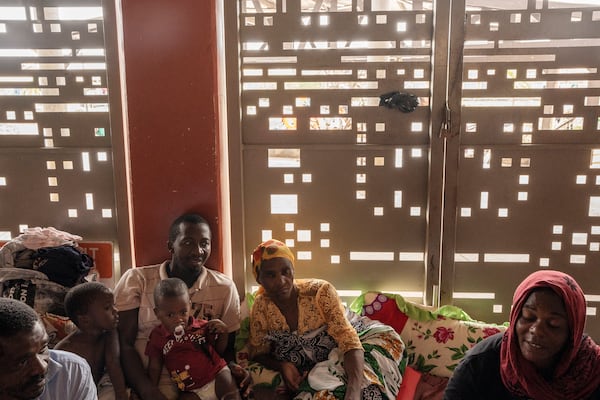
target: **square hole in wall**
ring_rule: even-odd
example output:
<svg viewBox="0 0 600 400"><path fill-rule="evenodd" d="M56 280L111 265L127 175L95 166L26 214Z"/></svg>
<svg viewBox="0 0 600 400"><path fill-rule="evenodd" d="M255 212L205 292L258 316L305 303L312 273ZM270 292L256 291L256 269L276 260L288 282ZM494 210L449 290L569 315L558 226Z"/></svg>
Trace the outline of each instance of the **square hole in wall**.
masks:
<svg viewBox="0 0 600 400"><path fill-rule="evenodd" d="M412 122L411 125L411 131L414 132L422 132L423 130L423 123L421 122Z"/></svg>
<svg viewBox="0 0 600 400"><path fill-rule="evenodd" d="M266 241L270 239L272 239L272 230L262 230L261 233L261 241Z"/></svg>
<svg viewBox="0 0 600 400"><path fill-rule="evenodd" d="M518 192L517 200L520 201L527 201L528 197L528 192Z"/></svg>
<svg viewBox="0 0 600 400"><path fill-rule="evenodd" d="M541 21L541 13L531 13L530 16L530 23L540 23Z"/></svg>
<svg viewBox="0 0 600 400"><path fill-rule="evenodd" d="M309 230L298 230L297 233L297 241L300 242L310 242L311 240L311 231Z"/></svg>

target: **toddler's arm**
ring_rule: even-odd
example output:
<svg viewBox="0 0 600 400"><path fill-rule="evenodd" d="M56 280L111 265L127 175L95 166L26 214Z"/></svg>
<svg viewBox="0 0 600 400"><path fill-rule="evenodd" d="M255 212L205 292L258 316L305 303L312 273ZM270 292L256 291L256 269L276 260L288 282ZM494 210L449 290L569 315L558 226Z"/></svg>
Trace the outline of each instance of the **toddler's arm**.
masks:
<svg viewBox="0 0 600 400"><path fill-rule="evenodd" d="M162 371L163 365L162 359L156 357L150 356L147 369L148 370L148 374L150 381L156 385L158 385Z"/></svg>
<svg viewBox="0 0 600 400"><path fill-rule="evenodd" d="M120 347L118 333L116 328L106 333L105 346L106 369L107 369L109 376L115 392L116 400L127 400L128 396L123 372L120 361Z"/></svg>

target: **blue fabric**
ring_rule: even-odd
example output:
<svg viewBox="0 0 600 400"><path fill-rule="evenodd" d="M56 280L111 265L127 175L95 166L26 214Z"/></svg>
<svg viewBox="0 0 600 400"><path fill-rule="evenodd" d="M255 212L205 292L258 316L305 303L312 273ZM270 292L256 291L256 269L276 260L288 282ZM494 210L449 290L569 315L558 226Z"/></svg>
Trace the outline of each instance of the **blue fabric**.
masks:
<svg viewBox="0 0 600 400"><path fill-rule="evenodd" d="M75 399L80 400L97 400L97 391L90 368L85 359L73 353L57 350L50 350L50 355L48 369L46 376L47 381L46 386L42 394L37 400Z"/></svg>

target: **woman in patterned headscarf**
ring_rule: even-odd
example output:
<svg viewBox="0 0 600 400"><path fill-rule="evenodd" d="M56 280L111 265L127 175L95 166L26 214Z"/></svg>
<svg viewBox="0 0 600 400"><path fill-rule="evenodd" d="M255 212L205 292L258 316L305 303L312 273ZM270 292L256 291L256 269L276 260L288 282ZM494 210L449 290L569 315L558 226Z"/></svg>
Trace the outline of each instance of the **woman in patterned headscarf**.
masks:
<svg viewBox="0 0 600 400"><path fill-rule="evenodd" d="M317 279L294 280L294 257L290 249L282 242L275 240L268 240L257 247L253 254L252 263L254 275L261 288L254 302L251 313L249 348L251 358L268 368L280 372L284 383L277 391L298 399L336 398L349 400L370 399L395 399L401 382L401 363L404 346L398 334L390 327L357 315L345 310L334 287L326 281Z"/></svg>
<svg viewBox="0 0 600 400"><path fill-rule="evenodd" d="M446 390L444 400L495 399L591 400L600 398L600 347L590 338L583 334L586 312L586 303L583 291L571 276L558 271L542 270L529 275L516 289L510 316L510 328L503 334L493 336L474 347L455 370Z"/></svg>

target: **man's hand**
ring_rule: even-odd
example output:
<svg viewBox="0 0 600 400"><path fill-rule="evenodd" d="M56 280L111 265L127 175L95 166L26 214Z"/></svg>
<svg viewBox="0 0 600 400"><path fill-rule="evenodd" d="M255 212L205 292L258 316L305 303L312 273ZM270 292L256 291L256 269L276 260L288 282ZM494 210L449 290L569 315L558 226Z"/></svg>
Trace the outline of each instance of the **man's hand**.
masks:
<svg viewBox="0 0 600 400"><path fill-rule="evenodd" d="M224 323L224 322L218 319L214 319L207 322L206 327L207 331L210 335L214 337L220 334L224 334L227 333L227 327Z"/></svg>
<svg viewBox="0 0 600 400"><path fill-rule="evenodd" d="M248 398L252 390L252 379L249 372L238 364L231 361L228 365L231 371L231 373L237 384L239 388L240 393L243 398Z"/></svg>

